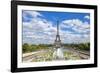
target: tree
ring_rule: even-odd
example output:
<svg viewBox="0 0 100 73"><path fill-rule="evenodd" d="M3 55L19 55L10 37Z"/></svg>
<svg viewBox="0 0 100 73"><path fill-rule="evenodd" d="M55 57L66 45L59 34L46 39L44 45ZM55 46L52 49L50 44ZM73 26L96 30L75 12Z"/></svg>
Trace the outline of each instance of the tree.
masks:
<svg viewBox="0 0 100 73"><path fill-rule="evenodd" d="M27 52L29 48L29 45L26 43L24 43L22 47L22 49L23 53Z"/></svg>

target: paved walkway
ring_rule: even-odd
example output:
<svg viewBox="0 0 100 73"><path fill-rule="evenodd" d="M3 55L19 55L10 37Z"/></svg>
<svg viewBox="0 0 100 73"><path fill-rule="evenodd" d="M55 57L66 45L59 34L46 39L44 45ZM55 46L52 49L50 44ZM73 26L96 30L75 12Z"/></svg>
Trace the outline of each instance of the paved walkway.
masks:
<svg viewBox="0 0 100 73"><path fill-rule="evenodd" d="M23 62L31 62L32 60L37 58L36 54L40 55L38 54L48 52L48 50L42 50L40 51L32 52L23 54ZM88 51L82 51L71 48L69 49L70 48L66 49L63 49L63 51L71 52L76 55L80 57L82 59L88 59L90 56Z"/></svg>

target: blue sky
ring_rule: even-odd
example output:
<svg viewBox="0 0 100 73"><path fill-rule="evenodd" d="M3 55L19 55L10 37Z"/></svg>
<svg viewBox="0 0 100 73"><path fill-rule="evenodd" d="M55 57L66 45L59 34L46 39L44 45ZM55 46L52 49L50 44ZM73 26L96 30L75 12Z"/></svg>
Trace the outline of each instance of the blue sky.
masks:
<svg viewBox="0 0 100 73"><path fill-rule="evenodd" d="M77 19L79 19L83 21L88 21L89 23L89 20L88 19L84 19L84 15L85 17L86 15L90 16L89 13L77 13L73 12L75 13L71 12L41 12L39 13L43 14L45 19L49 20L54 22L55 25L55 20L56 18L61 21L67 19L74 19L72 18Z"/></svg>
<svg viewBox="0 0 100 73"><path fill-rule="evenodd" d="M56 24L57 24L56 20L59 20L60 30L59 29L60 33L61 39L63 43L80 43L89 42L90 40L90 13L83 13L67 12L55 12L39 11L31 11L23 10L22 12L23 16L22 14L23 30L23 41L24 43L39 44L43 43L44 44L49 44L54 43L55 38L56 34Z"/></svg>

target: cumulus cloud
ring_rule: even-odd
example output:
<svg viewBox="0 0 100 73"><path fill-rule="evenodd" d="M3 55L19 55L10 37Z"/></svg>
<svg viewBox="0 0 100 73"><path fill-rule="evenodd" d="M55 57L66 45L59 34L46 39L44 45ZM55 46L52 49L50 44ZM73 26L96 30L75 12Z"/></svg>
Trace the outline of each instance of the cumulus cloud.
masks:
<svg viewBox="0 0 100 73"><path fill-rule="evenodd" d="M29 15L32 17L42 16L39 12L35 11L30 11L32 10L28 11L27 10L25 11L24 9L23 14L23 16L26 17Z"/></svg>
<svg viewBox="0 0 100 73"><path fill-rule="evenodd" d="M90 16L87 15L83 17L86 19L90 19Z"/></svg>
<svg viewBox="0 0 100 73"><path fill-rule="evenodd" d="M31 18L33 19L29 22L23 22L23 42L34 43L34 44L41 43L45 43L46 45L47 41L49 43L53 43L53 42L55 35L56 31L56 27L54 27L52 26L52 22L48 21L45 19L38 17L38 15L39 15L43 16L40 14L35 12L33 12L34 15L34 13L37 14L33 17L35 18ZM30 13L31 15L33 14L29 12L27 13Z"/></svg>
<svg viewBox="0 0 100 73"><path fill-rule="evenodd" d="M89 42L90 40L90 35L88 34L81 34L69 33L71 32L67 33L69 32L65 33L67 32L62 32L61 34L60 32L62 42L65 43L80 43Z"/></svg>
<svg viewBox="0 0 100 73"><path fill-rule="evenodd" d="M52 21L49 21L43 18L40 18L44 16L38 12L34 11L25 11L25 14L24 12L23 17L27 19L27 20L30 19L31 19L29 22L23 21L23 41L24 43L43 44L47 44L51 43L53 44L56 37L56 32L57 30L55 26L52 25L54 25ZM64 43L74 43L74 42L78 43L85 42L89 42L89 38L90 38L89 34L88 34L90 30L90 24L87 23L89 22L84 22L78 19L69 19L71 20L66 20L62 21L61 25L60 23L60 28L59 33L60 31L61 41ZM62 30L63 28L67 29L70 28L72 30L74 31ZM28 17L27 15L28 13ZM77 33L79 34L76 34Z"/></svg>
<svg viewBox="0 0 100 73"><path fill-rule="evenodd" d="M61 30L62 32L61 33L62 37L60 38L62 38L64 42L69 43L78 43L85 42L89 42L90 41L89 37L90 39L90 24L87 23L89 22L84 22L79 19L69 19L71 20L66 20L62 21L61 25L60 23L61 28L59 29L65 29L67 30L66 31ZM72 31L70 31L66 29L70 29Z"/></svg>
<svg viewBox="0 0 100 73"><path fill-rule="evenodd" d="M82 22L81 20L77 19L69 19L71 20L66 20L62 21L61 28L67 28L65 29L69 28L78 33L85 33L90 31L90 24L87 23L89 22Z"/></svg>
<svg viewBox="0 0 100 73"><path fill-rule="evenodd" d="M32 18L35 18L41 16L39 17L43 16L38 12L37 11L33 11L29 10L31 11L23 10L22 17L23 15L23 21L27 22L32 20Z"/></svg>

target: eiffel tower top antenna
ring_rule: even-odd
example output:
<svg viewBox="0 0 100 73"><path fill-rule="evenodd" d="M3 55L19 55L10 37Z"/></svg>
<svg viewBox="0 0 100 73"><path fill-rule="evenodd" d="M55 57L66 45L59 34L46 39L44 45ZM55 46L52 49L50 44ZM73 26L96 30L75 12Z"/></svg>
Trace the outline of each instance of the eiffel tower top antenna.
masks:
<svg viewBox="0 0 100 73"><path fill-rule="evenodd" d="M59 21L57 19L57 35L59 35Z"/></svg>
<svg viewBox="0 0 100 73"><path fill-rule="evenodd" d="M53 19L56 21L57 33L55 34L59 35L59 18L57 17Z"/></svg>

